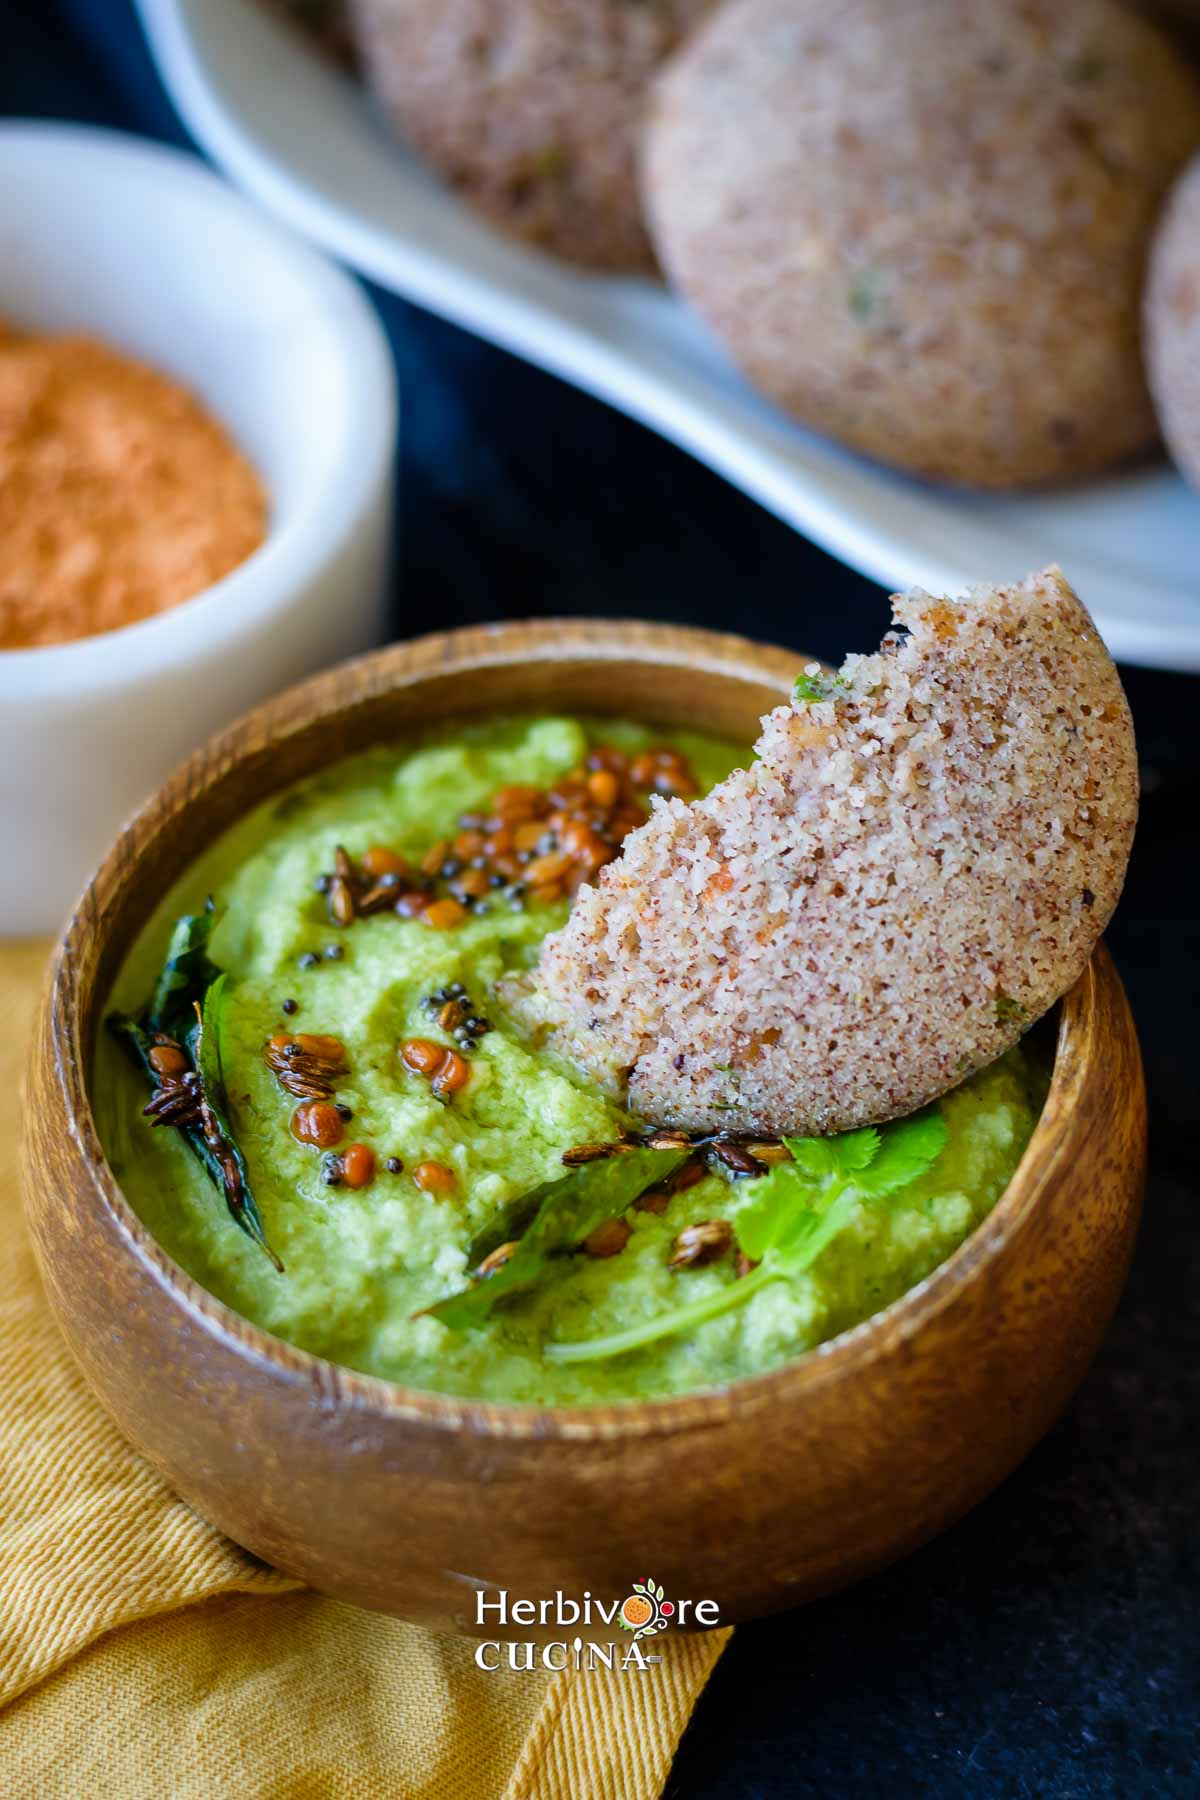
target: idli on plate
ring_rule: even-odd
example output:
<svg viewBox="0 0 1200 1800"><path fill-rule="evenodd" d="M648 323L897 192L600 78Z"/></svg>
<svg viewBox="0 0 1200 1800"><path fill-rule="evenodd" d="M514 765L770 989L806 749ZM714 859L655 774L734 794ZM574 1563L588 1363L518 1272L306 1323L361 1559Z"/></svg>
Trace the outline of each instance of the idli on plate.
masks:
<svg viewBox="0 0 1200 1800"><path fill-rule="evenodd" d="M1173 191L1154 244L1145 300L1145 335L1147 366L1164 436L1179 467L1192 483L1200 488L1200 156L1188 168Z"/></svg>
<svg viewBox="0 0 1200 1800"><path fill-rule="evenodd" d="M636 146L649 84L660 63L709 9L713 0L359 0L352 0L352 15L364 69L385 110L403 137L451 182L462 196L503 228L575 262L617 270L653 270L655 260L642 220L636 169Z"/></svg>
<svg viewBox="0 0 1200 1800"><path fill-rule="evenodd" d="M938 481L1001 488L1085 477L1148 451L1158 436L1139 347L1140 298L1148 241L1162 194L1200 140L1200 85L1164 35L1110 0L890 0L731 0L694 34L661 73L651 104L642 175L652 233L666 273L716 330L754 385L801 420L878 459Z"/></svg>

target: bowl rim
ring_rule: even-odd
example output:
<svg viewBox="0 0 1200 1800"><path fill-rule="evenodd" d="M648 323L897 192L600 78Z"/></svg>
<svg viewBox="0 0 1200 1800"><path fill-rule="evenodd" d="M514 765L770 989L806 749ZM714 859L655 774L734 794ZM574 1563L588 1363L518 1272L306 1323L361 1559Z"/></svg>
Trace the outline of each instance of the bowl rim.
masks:
<svg viewBox="0 0 1200 1800"><path fill-rule="evenodd" d="M397 374L382 325L359 282L224 180L194 153L111 128L74 122L13 117L0 121L0 156L28 149L51 173L57 158L86 156L89 183L103 185L135 167L151 166L164 211L194 204L222 207L243 235L269 247L328 326L331 360L346 394L347 454L333 457L317 503L297 506L281 521L269 511L263 542L227 574L166 610L114 629L61 643L0 649L0 696L25 699L105 686L126 688L186 663L196 640L224 640L231 646L266 618L282 622L293 598L311 574L351 540L370 511L393 458L398 422ZM192 382L172 368L162 371L194 391Z"/></svg>
<svg viewBox="0 0 1200 1800"><path fill-rule="evenodd" d="M638 621L589 617L506 622L430 634L386 646L310 678L252 709L196 751L128 821L85 889L54 952L46 983L43 1017L54 1082L67 1117L74 1152L90 1184L93 1200L108 1216L141 1269L205 1333L213 1334L228 1349L332 1404L396 1423L511 1440L599 1441L710 1430L732 1413L802 1402L807 1393L906 1344L961 1296L977 1273L996 1258L1027 1219L1070 1152L1070 1128L1087 1070L1080 1050L1102 1003L1102 987L1119 981L1102 943L1061 1002L1050 1090L1018 1168L990 1212L949 1256L888 1306L774 1368L675 1396L562 1406L478 1400L406 1386L341 1365L285 1342L217 1299L168 1255L135 1213L107 1162L91 1107L92 1072L80 1055L86 1037L66 979L80 938L98 927L90 896L101 885L129 883L139 850L156 835L159 794L178 788L172 822L249 754L242 739L249 725L265 736L275 726L274 741L344 711L351 700L373 699L438 677L516 660L651 661L684 668L702 663L736 678L728 658L741 659L743 679L788 694L796 667L811 659L800 653L732 634ZM518 657L504 654L514 629L522 641ZM365 669L376 679L365 692L352 685Z"/></svg>

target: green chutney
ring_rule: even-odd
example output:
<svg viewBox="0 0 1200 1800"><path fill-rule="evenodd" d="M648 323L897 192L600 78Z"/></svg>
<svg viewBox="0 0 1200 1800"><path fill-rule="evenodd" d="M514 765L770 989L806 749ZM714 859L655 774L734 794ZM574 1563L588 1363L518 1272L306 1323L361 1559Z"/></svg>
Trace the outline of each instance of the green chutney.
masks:
<svg viewBox="0 0 1200 1800"><path fill-rule="evenodd" d="M635 753L662 738L639 725L562 717L524 717L450 725L405 746L353 756L263 805L202 854L160 905L120 973L110 1004L137 1013L152 990L175 918L215 899L212 959L229 973L221 1046L230 1119L281 1274L231 1220L224 1199L176 1131L149 1126L146 1082L107 1033L100 1034L93 1097L104 1151L131 1204L161 1246L205 1288L271 1334L334 1362L414 1388L492 1401L534 1404L607 1403L686 1393L774 1368L887 1305L932 1271L987 1214L1007 1186L1032 1132L1046 1087L1036 1059L1020 1046L941 1100L948 1143L934 1166L883 1208L864 1206L810 1269L697 1328L604 1361L556 1364L542 1355L543 1344L618 1333L736 1280L732 1257L673 1272L667 1262L680 1229L699 1220L736 1219L749 1185L713 1174L675 1194L663 1212L629 1210L629 1242L614 1256L568 1255L537 1290L498 1306L482 1330L452 1331L423 1310L469 1282L468 1248L512 1199L562 1175L564 1149L617 1137L630 1120L507 1022L496 985L503 975L533 967L541 940L567 917L567 899L518 910L498 899L450 931L387 911L338 930L316 885L342 844L353 858L382 843L417 861L504 784L546 786L580 764L597 742ZM280 1030L338 1036L350 1065L336 1096L353 1114L346 1134L375 1151L376 1175L361 1189L325 1184L320 1154L291 1133L295 1105L264 1060L264 1043ZM398 1053L405 1039L441 1037L426 998L459 981L493 1025L470 1052L470 1082L444 1104ZM705 790L745 758L746 750L683 731L672 736ZM417 1186L411 1171L426 1160L453 1171L454 1192L439 1198Z"/></svg>

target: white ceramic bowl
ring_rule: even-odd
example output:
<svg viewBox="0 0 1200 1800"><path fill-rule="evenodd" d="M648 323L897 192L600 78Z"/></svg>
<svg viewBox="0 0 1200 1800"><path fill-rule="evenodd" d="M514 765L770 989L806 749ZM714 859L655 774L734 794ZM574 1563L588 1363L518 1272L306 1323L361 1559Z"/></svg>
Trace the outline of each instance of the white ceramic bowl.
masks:
<svg viewBox="0 0 1200 1800"><path fill-rule="evenodd" d="M226 578L165 614L104 635L60 646L0 653L0 935L33 934L56 928L122 820L198 742L251 704L316 668L371 645L379 636L390 533L397 408L392 357L371 306L353 281L268 219L190 156L118 134L80 127L19 122L0 125L0 317L36 331L88 331L182 379L224 424L265 480L272 510L265 545Z"/></svg>

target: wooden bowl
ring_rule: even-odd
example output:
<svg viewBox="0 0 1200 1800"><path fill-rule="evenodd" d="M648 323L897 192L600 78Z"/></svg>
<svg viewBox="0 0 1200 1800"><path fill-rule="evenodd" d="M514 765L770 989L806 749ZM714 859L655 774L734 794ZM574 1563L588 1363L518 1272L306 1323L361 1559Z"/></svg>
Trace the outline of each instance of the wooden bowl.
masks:
<svg viewBox="0 0 1200 1800"><path fill-rule="evenodd" d="M443 715L516 708L614 712L753 740L759 715L785 695L801 657L733 637L632 623L570 621L474 629L407 643L329 673L260 708L197 754L127 827L80 901L52 970L34 1048L28 1107L27 1209L51 1304L81 1366L121 1429L205 1518L261 1557L332 1595L455 1631L475 1631L475 1589L506 1589L512 1597L621 1596L648 1573L671 1595L715 1598L723 1623L806 1600L876 1570L936 1533L994 1488L1050 1426L1083 1375L1115 1307L1131 1254L1143 1178L1146 1114L1137 1041L1120 981L1102 949L1061 1006L1054 1075L1044 1114L1008 1192L966 1243L926 1280L881 1314L788 1365L717 1391L617 1407L538 1409L472 1403L394 1386L294 1350L227 1310L172 1263L130 1210L102 1156L87 1092L95 1039L112 979L155 902L203 845L267 795L339 757Z"/></svg>

